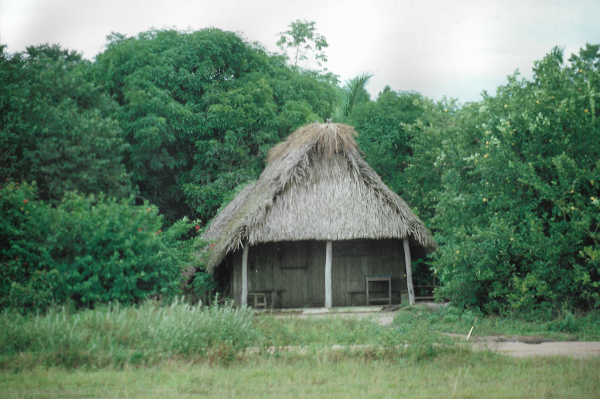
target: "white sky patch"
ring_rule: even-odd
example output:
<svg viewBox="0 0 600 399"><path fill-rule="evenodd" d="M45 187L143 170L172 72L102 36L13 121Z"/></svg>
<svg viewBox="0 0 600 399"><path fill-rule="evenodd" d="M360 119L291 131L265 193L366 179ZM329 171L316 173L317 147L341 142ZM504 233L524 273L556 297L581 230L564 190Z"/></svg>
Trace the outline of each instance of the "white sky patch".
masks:
<svg viewBox="0 0 600 399"><path fill-rule="evenodd" d="M103 50L108 34L116 32L132 36L152 28L199 29L213 27L241 33L247 40L261 42L269 51L276 52L277 35L296 19L315 21L317 30L326 37L330 46L326 51L330 61L325 65L344 82L366 71L374 75L368 87L373 99L387 84L394 90L414 90L439 101L444 95L455 98L463 102L479 100L482 89L494 94L497 86L506 83L506 77L518 69L524 77L530 78L534 60L540 59L557 45L565 49L565 59L587 43L600 44L600 0L542 1L538 0L444 1L384 0L376 1L306 0L300 3L286 0L241 1L229 0L95 0L1 0L0 5L0 43L8 45L7 52L23 51L26 46L44 43L59 43L63 48L76 49L90 59Z"/></svg>

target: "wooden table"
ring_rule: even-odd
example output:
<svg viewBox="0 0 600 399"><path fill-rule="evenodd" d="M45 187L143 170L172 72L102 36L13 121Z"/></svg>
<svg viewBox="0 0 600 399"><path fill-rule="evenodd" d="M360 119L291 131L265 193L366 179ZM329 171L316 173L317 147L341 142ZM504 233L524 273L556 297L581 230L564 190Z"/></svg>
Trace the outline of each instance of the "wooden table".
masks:
<svg viewBox="0 0 600 399"><path fill-rule="evenodd" d="M366 298L367 306L369 306L371 302L375 301L376 302L382 302L387 301L390 306L391 304L392 296L391 275L372 275L370 276L365 276L365 282ZM384 298L370 298L369 285L370 282L388 282L388 296Z"/></svg>

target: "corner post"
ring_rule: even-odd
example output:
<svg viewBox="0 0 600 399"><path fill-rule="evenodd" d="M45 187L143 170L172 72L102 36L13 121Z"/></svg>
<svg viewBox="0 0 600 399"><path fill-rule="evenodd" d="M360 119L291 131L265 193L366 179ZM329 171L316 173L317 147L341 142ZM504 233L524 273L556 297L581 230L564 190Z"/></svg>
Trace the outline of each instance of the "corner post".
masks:
<svg viewBox="0 0 600 399"><path fill-rule="evenodd" d="M325 275L325 308L332 308L332 281L331 277L332 263L332 241L327 241L326 246L326 252Z"/></svg>
<svg viewBox="0 0 600 399"><path fill-rule="evenodd" d="M247 240L245 240L244 245L242 259L242 285L241 302L241 306L247 306L248 288L248 261L249 245Z"/></svg>
<svg viewBox="0 0 600 399"><path fill-rule="evenodd" d="M415 305L414 290L412 278L412 270L411 257L408 239L406 236L403 240L405 259L406 271L407 285L409 296L409 305L411 306Z"/></svg>

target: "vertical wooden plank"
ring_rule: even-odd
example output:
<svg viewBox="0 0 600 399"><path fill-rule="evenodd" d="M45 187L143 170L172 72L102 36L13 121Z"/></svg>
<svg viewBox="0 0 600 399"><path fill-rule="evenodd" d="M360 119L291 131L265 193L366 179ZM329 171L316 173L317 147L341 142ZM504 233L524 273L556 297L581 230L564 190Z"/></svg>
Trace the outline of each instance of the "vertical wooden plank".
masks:
<svg viewBox="0 0 600 399"><path fill-rule="evenodd" d="M278 244L278 248L279 264L277 268L274 272L274 276L277 276L276 280L277 280L280 287L284 292L282 293L281 302L282 307L285 308L292 307L293 299L293 285L289 278L288 273L290 269L286 269L282 268L286 265L287 260L285 256L289 256L286 250L288 246L281 242Z"/></svg>
<svg viewBox="0 0 600 399"><path fill-rule="evenodd" d="M308 268L302 269L297 269L297 281L299 304L300 307L310 306L309 300L308 289ZM305 259L306 263L308 259Z"/></svg>
<svg viewBox="0 0 600 399"><path fill-rule="evenodd" d="M260 265L258 273L259 278L261 282L260 285L260 290L266 291L275 289L273 281L273 259L276 255L276 248L273 243L269 243L261 245L263 246L260 259L257 260Z"/></svg>
<svg viewBox="0 0 600 399"><path fill-rule="evenodd" d="M379 275L384 274L383 272L383 268L382 264L386 262L389 258L384 258L380 256L371 256L370 259L369 275Z"/></svg>
<svg viewBox="0 0 600 399"><path fill-rule="evenodd" d="M325 306L325 294L324 290L325 284L325 268L322 266L325 264L326 242L319 241L314 243L313 271L313 303L318 304L315 306Z"/></svg>
<svg viewBox="0 0 600 399"><path fill-rule="evenodd" d="M406 282L406 271L405 266L404 251L401 244L400 244L399 240L395 240L396 256L395 263L398 275L398 283L399 291L403 291L407 289Z"/></svg>
<svg viewBox="0 0 600 399"><path fill-rule="evenodd" d="M313 269L314 255L314 246L312 241L307 244L308 251L307 266L307 305L312 306L313 298L314 294L314 273Z"/></svg>
<svg viewBox="0 0 600 399"><path fill-rule="evenodd" d="M404 251L405 257L406 270L407 280L407 284L409 296L409 302L410 306L413 306L415 302L414 295L414 291L412 279L412 275L411 258L409 245L408 238L405 237L403 240Z"/></svg>
<svg viewBox="0 0 600 399"><path fill-rule="evenodd" d="M350 295L348 291L352 291L353 270L356 269L355 264L357 264L359 260L358 257L347 257L344 266L344 287L345 289L340 293L340 297L343 298L343 302L342 306L351 306L351 299Z"/></svg>
<svg viewBox="0 0 600 399"><path fill-rule="evenodd" d="M386 240L382 244L382 251L385 255L384 257L380 257L378 261L377 270L374 270L374 275L385 275L389 274L389 264L392 259L391 252Z"/></svg>
<svg viewBox="0 0 600 399"><path fill-rule="evenodd" d="M249 245L247 239L244 243L244 246L242 258L242 285L241 302L241 306L247 306L248 284L248 275L247 277Z"/></svg>
<svg viewBox="0 0 600 399"><path fill-rule="evenodd" d="M324 306L324 269L322 266L324 263L324 259L321 255L325 249L322 242L312 241L312 247L310 263L312 282L311 287L312 289L310 301L311 301L311 306Z"/></svg>
<svg viewBox="0 0 600 399"><path fill-rule="evenodd" d="M364 281L365 283L364 277L371 274L369 271L369 266L371 257L367 256L361 258L361 271L362 275L361 278L360 289L358 290L364 290Z"/></svg>
<svg viewBox="0 0 600 399"><path fill-rule="evenodd" d="M240 252L236 251L231 255L233 266L233 279L232 294L234 298L235 302L238 306L241 306L241 259Z"/></svg>
<svg viewBox="0 0 600 399"><path fill-rule="evenodd" d="M258 258L257 253L258 249L257 246L251 246L248 251L248 275L247 273L248 279L248 292L255 292L259 290L256 284L257 280L256 271L258 270L257 259Z"/></svg>
<svg viewBox="0 0 600 399"><path fill-rule="evenodd" d="M334 258L332 268L332 294L333 306L344 306L346 303L346 265L349 257L341 257L339 258Z"/></svg>
<svg viewBox="0 0 600 399"><path fill-rule="evenodd" d="M359 256L355 257L347 257L346 268L346 306L352 306L352 295L350 292L362 291L364 287L364 279L362 271L362 263L366 260L367 256Z"/></svg>
<svg viewBox="0 0 600 399"><path fill-rule="evenodd" d="M332 242L327 240L326 246L326 250L325 273L325 308L332 308Z"/></svg>
<svg viewBox="0 0 600 399"><path fill-rule="evenodd" d="M364 287L364 277L363 268L366 267L368 256L361 256L352 259L349 270L347 270L347 275L351 276L347 282L346 287L348 291L362 291Z"/></svg>
<svg viewBox="0 0 600 399"><path fill-rule="evenodd" d="M282 307L286 308L287 307L291 307L291 303L290 299L291 299L294 293L290 290L290 286L287 276L287 270L279 268L275 273L278 277L279 282L283 291L281 299Z"/></svg>

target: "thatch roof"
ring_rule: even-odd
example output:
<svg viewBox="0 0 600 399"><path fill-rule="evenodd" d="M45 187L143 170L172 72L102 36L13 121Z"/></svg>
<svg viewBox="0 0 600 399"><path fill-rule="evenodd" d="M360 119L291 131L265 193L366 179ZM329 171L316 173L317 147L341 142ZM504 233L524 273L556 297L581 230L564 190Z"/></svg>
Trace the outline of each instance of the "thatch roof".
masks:
<svg viewBox="0 0 600 399"><path fill-rule="evenodd" d="M257 181L247 187L217 215L204 234L204 239L215 242L209 257L208 268L209 272L221 262L228 253L241 247L246 238L250 245L266 242L312 240L334 240L400 238L409 237L412 244L419 244L428 253L436 249L436 243L422 222L401 198L387 187L373 169L365 162L354 139L356 132L352 127L342 124L316 123L302 127L270 151L267 166Z"/></svg>

